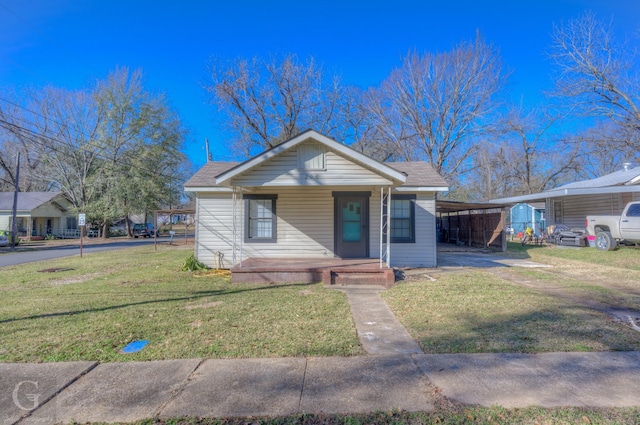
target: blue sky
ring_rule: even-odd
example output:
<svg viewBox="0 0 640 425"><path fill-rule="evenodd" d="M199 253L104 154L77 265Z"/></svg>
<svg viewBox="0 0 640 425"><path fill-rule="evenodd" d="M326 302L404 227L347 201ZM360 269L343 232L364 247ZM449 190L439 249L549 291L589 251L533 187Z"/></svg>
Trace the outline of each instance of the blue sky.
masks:
<svg viewBox="0 0 640 425"><path fill-rule="evenodd" d="M145 77L145 87L156 92L164 92L190 131L186 152L197 167L205 161L204 138L210 138L214 159L231 159L224 134L211 123L215 111L200 84L206 79L206 62L211 55L226 57L295 53L302 59L311 55L328 70L340 74L344 83L366 87L379 84L410 50L438 52L447 50L461 41L472 39L479 29L487 41L500 49L504 66L512 71L508 95L515 101L536 106L544 101L542 92L551 88L551 65L545 56L553 25L591 10L604 20L612 19L620 37L640 38L640 0L508 0L340 1L228 0L224 1L18 0L0 0L0 86L37 86L50 85L75 89L90 86L96 78L103 78L117 66L143 69Z"/></svg>

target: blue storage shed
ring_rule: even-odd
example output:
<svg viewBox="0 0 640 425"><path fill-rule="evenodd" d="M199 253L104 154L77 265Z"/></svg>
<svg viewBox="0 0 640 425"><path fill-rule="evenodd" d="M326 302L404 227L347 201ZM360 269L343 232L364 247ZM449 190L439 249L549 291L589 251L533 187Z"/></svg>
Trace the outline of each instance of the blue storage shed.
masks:
<svg viewBox="0 0 640 425"><path fill-rule="evenodd" d="M515 234L517 234L524 231L526 227L531 227L537 235L545 231L546 227L545 210L545 203L534 203L530 204L526 203L520 203L513 206L510 211L511 221L511 226Z"/></svg>

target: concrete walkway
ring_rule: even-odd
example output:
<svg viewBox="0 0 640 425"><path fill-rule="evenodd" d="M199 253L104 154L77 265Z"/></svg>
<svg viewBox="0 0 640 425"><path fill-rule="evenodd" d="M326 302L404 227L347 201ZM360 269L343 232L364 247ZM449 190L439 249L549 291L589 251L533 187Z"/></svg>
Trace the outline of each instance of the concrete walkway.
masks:
<svg viewBox="0 0 640 425"><path fill-rule="evenodd" d="M360 342L363 348L368 354L379 355L408 354L421 354L422 350L416 341L412 339L408 332L393 314L390 309L380 296L384 288L372 285L352 285L335 288L345 292L350 306Z"/></svg>

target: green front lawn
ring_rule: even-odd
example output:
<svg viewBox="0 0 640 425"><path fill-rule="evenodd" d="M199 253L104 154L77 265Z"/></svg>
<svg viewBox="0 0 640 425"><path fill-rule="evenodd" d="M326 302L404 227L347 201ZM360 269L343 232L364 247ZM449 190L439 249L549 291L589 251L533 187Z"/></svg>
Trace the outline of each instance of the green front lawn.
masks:
<svg viewBox="0 0 640 425"><path fill-rule="evenodd" d="M508 281L488 272L479 270L437 274L436 281L424 280L399 285L382 295L392 310L419 342L426 353L458 353L513 352L532 353L562 351L583 351L640 350L640 333L623 324L616 323L608 316L560 297ZM554 276L555 281L570 278ZM597 287L588 292L599 292ZM525 273L530 269L523 269L520 273Z"/></svg>
<svg viewBox="0 0 640 425"><path fill-rule="evenodd" d="M429 424L456 425L472 424L477 425L548 425L602 424L635 425L640 423L640 410L636 408L603 408L599 409L587 408L568 408L546 409L534 407L519 409L505 409L497 406L493 407L460 406L446 409L438 409L428 412L409 412L401 411L377 412L369 414L351 415L303 414L285 417L265 418L182 418L158 420L152 419L136 422L135 425L308 425L370 425L374 424L417 425Z"/></svg>
<svg viewBox="0 0 640 425"><path fill-rule="evenodd" d="M192 358L311 356L353 355L361 353L348 303L341 292L325 288L320 284L249 285L245 284L231 284L227 276L196 276L192 273L180 271L182 263L193 252L191 247L161 246L156 253L152 247L134 248L55 260L0 269L0 362L25 362L81 360L116 361ZM149 346L134 354L123 354L119 351L128 343L135 340L150 340ZM40 272L52 267L70 270L52 272Z"/></svg>

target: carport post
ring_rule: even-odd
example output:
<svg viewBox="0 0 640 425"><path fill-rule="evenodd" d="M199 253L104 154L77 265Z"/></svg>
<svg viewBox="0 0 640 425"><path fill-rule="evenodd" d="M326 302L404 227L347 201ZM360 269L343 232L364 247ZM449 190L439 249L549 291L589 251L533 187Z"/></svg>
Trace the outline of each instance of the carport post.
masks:
<svg viewBox="0 0 640 425"><path fill-rule="evenodd" d="M506 252L507 248L506 227L506 212L504 206L501 211L501 232L502 252Z"/></svg>
<svg viewBox="0 0 640 425"><path fill-rule="evenodd" d="M482 223L483 239L483 247L486 248L487 248L487 237L486 218L486 209L483 209Z"/></svg>

